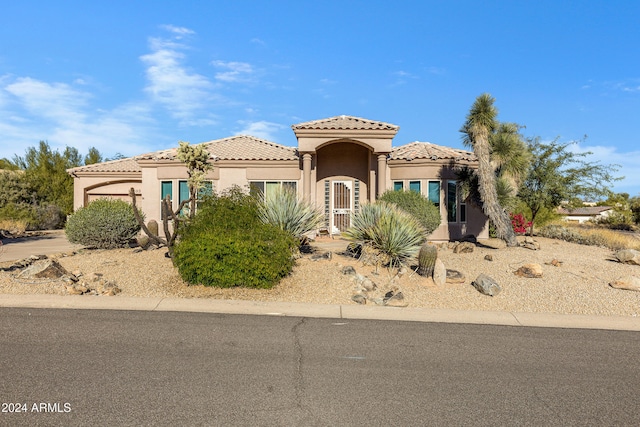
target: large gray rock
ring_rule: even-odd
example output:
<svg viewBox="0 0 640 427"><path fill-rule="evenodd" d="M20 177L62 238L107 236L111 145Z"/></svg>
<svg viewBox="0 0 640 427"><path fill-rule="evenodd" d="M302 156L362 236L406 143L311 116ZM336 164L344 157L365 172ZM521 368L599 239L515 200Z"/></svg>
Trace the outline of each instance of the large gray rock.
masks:
<svg viewBox="0 0 640 427"><path fill-rule="evenodd" d="M616 252L614 255L617 260L622 263L637 265L640 265L640 251L632 249L624 249Z"/></svg>
<svg viewBox="0 0 640 427"><path fill-rule="evenodd" d="M492 278L484 274L480 274L475 280L472 284L479 292L485 295L492 296L498 295L501 291L501 288L497 282Z"/></svg>
<svg viewBox="0 0 640 427"><path fill-rule="evenodd" d="M640 277L636 276L623 276L609 283L610 286L617 289L637 291L640 291Z"/></svg>
<svg viewBox="0 0 640 427"><path fill-rule="evenodd" d="M22 279L57 279L70 275L57 261L50 259L45 259L43 260L39 260L34 262L17 275Z"/></svg>

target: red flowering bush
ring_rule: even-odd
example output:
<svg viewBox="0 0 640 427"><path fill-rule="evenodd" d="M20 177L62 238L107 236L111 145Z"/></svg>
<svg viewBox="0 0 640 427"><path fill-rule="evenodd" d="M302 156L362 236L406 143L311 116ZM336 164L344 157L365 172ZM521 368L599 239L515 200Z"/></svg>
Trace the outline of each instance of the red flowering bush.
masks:
<svg viewBox="0 0 640 427"><path fill-rule="evenodd" d="M532 223L531 221L527 221L522 213L515 214L510 212L510 217L513 229L515 233L521 235L526 233L527 228L531 227Z"/></svg>

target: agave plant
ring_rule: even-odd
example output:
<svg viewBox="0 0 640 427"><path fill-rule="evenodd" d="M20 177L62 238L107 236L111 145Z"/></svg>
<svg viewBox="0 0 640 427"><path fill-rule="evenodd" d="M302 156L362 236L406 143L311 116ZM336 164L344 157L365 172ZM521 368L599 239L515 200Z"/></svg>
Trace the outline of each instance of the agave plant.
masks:
<svg viewBox="0 0 640 427"><path fill-rule="evenodd" d="M296 193L290 189L280 188L274 191L269 193L263 202L259 205L259 217L265 223L274 225L281 229L286 231L296 238L302 241L307 233L319 227L324 218L322 212L307 202L298 198Z"/></svg>
<svg viewBox="0 0 640 427"><path fill-rule="evenodd" d="M345 232L345 236L349 239L369 246L387 256L390 266L399 266L404 264L417 253L425 239L425 231L416 218L394 205L380 201L374 204L366 204L362 206L360 211L353 216L351 228Z"/></svg>

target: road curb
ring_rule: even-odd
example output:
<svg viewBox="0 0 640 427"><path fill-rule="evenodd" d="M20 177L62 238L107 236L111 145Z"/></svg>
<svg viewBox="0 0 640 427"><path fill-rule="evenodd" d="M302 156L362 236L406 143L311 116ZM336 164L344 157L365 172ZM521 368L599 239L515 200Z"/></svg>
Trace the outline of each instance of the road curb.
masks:
<svg viewBox="0 0 640 427"><path fill-rule="evenodd" d="M576 315L479 311L467 311L447 309L405 308L372 306L338 305L279 302L266 302L231 300L146 297L121 297L38 295L24 295L0 294L0 307L31 308L119 310L197 312L206 313L263 315L299 317L409 321L416 322L496 325L519 327L536 327L640 331L640 317Z"/></svg>

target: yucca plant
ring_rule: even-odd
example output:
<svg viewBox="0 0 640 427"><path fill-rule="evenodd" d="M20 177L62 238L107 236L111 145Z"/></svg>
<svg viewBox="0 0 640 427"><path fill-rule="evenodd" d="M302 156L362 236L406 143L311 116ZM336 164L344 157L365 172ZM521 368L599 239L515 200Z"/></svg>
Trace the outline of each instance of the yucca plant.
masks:
<svg viewBox="0 0 640 427"><path fill-rule="evenodd" d="M395 206L384 202L378 202L374 204L366 204L361 207L360 211L353 215L352 222L352 227L345 232L345 236L351 240L369 246L385 255L389 261L389 265L399 267L415 256L425 239L425 231L416 218Z"/></svg>
<svg viewBox="0 0 640 427"><path fill-rule="evenodd" d="M305 238L305 234L319 227L324 218L323 213L308 202L299 198L295 192L289 189L283 188L279 188L265 197L265 200L259 205L259 217L264 223L273 225L289 233L302 242Z"/></svg>

